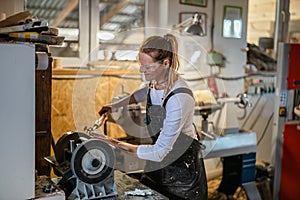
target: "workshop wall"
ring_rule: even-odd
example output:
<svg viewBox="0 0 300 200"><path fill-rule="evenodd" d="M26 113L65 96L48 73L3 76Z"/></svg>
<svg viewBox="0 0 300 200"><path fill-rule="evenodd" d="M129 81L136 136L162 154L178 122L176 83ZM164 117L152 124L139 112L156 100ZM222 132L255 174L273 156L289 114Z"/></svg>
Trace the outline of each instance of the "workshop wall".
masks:
<svg viewBox="0 0 300 200"><path fill-rule="evenodd" d="M99 117L98 112L102 106L111 102L113 98L123 94L122 87L129 93L138 88L141 84L141 79L134 79L126 78L126 74L115 74L105 75L103 71L97 71L91 74L83 75L61 75L57 75L57 71L53 69L52 96L52 131L55 141L68 131L76 131L83 132L85 126L91 127ZM125 136L123 131L119 126L109 122L108 131L111 137L120 137ZM61 69L60 74L64 74ZM103 131L103 127L99 130Z"/></svg>
<svg viewBox="0 0 300 200"><path fill-rule="evenodd" d="M172 26L179 23L179 16L181 12L204 12L207 16L207 35L203 37L192 36L193 40L200 44L206 51L215 50L223 54L226 59L225 67L222 70L222 74L230 76L234 76L243 74L243 66L246 61L246 54L241 51L246 45L247 0L240 1L234 0L228 0L224 1L216 0L215 12L216 16L213 18L213 8L212 1L207 1L207 7L201 7L180 4L178 0L176 3L167 0L154 0L148 2L148 9L157 13L150 12L146 12L146 27L158 27L172 29ZM94 99L94 94L90 95L85 95L90 89L89 85L95 84L93 80L88 79L70 80L60 80L58 79L53 81L53 109L52 120L53 134L56 139L66 132L72 130L82 131L84 126L91 126L93 122L97 119L97 112L101 106L110 101L116 95L121 93L114 93L117 87L116 82L121 81L111 77L105 77L98 83L99 87L96 91L96 98ZM222 38L221 29L223 10L223 5L237 5L243 7L243 37L240 39L226 39ZM243 91L243 83L227 83L223 81L219 83L220 87L220 93L225 92L231 96L235 96L237 92ZM199 61L197 70L204 76L208 75L210 71L210 66L204 61ZM192 37L190 36L185 40L180 40L180 47L183 57L185 49L182 45ZM202 89L203 82L196 82L190 83L197 89ZM128 87L129 83L126 83L126 90L129 92L136 88L137 83L132 87ZM214 32L212 32L212 20L214 19L215 25ZM214 41L214 47L210 40L213 35ZM75 84L82 89L74 89ZM94 105L91 109L89 105ZM191 74L195 74L192 70Z"/></svg>
<svg viewBox="0 0 300 200"><path fill-rule="evenodd" d="M171 26L179 23L179 15L183 12L201 12L207 14L207 35L203 37L193 36L193 40L199 43L207 52L214 51L221 53L225 57L224 65L221 69L221 75L227 77L236 77L244 74L244 66L246 63L247 56L245 51L243 51L247 45L247 26L248 4L248 0L215 0L215 8L213 11L213 1L207 1L207 6L203 7L186 5L179 4L169 0L169 7L168 11L162 18L168 17L168 22L167 26ZM222 30L224 11L224 6L237 6L242 8L242 38L224 38L222 35ZM219 80L217 82L220 93L226 92L230 96L236 96L239 92L243 91L243 80L241 79L236 81L225 81ZM205 57L205 63L199 62L198 69L204 76L209 74L211 68L207 63Z"/></svg>

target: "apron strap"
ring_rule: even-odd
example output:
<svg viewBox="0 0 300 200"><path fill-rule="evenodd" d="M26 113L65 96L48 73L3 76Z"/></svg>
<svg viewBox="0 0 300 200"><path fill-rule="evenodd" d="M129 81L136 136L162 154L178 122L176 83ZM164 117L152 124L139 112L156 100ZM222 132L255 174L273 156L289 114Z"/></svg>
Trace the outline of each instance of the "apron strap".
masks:
<svg viewBox="0 0 300 200"><path fill-rule="evenodd" d="M169 93L169 94L165 99L163 103L163 107L164 109L166 105L168 100L169 100L169 98L178 93L186 93L193 97L194 99L193 94L193 93L190 89L186 88L178 88L174 90Z"/></svg>

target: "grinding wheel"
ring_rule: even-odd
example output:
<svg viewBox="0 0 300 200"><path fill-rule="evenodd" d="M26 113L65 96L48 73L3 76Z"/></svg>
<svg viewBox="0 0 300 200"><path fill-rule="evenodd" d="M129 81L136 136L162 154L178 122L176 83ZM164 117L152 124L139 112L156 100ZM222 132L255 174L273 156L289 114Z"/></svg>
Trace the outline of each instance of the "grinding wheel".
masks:
<svg viewBox="0 0 300 200"><path fill-rule="evenodd" d="M57 142L55 146L55 153L56 151L55 157L57 162L60 163L64 162L65 160L65 149L71 150L70 149L70 141L73 140L74 140L75 144L84 142L83 141L83 139L91 139L89 138L91 137L86 134L79 132L70 132L72 133L67 133L62 136Z"/></svg>
<svg viewBox="0 0 300 200"><path fill-rule="evenodd" d="M95 184L100 182L106 179L112 173L115 161L115 155L113 150L111 146L100 140L94 139L89 139L80 145L76 147L73 153L71 161L71 168L73 173L77 178L86 183L91 184Z"/></svg>

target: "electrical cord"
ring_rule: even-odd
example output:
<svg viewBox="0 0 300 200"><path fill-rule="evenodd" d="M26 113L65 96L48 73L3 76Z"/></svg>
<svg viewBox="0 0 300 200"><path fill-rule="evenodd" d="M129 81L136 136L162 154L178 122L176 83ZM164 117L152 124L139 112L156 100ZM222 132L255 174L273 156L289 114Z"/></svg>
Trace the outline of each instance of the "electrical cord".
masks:
<svg viewBox="0 0 300 200"><path fill-rule="evenodd" d="M259 117L256 117L256 118L252 124L250 128L251 131L259 119ZM263 110L268 102L269 101L265 101L264 105L263 105L258 113L263 113Z"/></svg>
<svg viewBox="0 0 300 200"><path fill-rule="evenodd" d="M241 76L232 77L228 77L220 76L219 73L215 73L217 74L214 74L207 76L195 78L190 79L186 78L185 79L185 80L190 81L195 81L204 80L209 78L212 77L223 80L228 81L235 81L241 79L245 79L252 76L256 76L269 77L274 77L274 74L255 73L253 73Z"/></svg>
<svg viewBox="0 0 300 200"><path fill-rule="evenodd" d="M241 76L231 77L223 77L218 74L215 74L215 78L218 78L219 79L231 81L236 80L243 79L253 76L257 76L270 77L274 77L274 74L270 74L258 73L252 73L245 75Z"/></svg>
<svg viewBox="0 0 300 200"><path fill-rule="evenodd" d="M274 113L274 111L269 118L267 123L262 134L262 135L259 139L257 143L257 146L260 144L264 137L266 133L268 127L271 121L272 118L273 120Z"/></svg>
<svg viewBox="0 0 300 200"><path fill-rule="evenodd" d="M244 110L244 111L242 116L240 116L236 117L239 119L237 120L241 120L245 119L246 115L247 117L247 109L246 108L242 110Z"/></svg>
<svg viewBox="0 0 300 200"><path fill-rule="evenodd" d="M250 118L250 117L256 108L258 104L259 101L261 100L262 96L259 96L258 100L256 102L252 108L247 118L243 123L241 127L244 127L246 123L247 123Z"/></svg>

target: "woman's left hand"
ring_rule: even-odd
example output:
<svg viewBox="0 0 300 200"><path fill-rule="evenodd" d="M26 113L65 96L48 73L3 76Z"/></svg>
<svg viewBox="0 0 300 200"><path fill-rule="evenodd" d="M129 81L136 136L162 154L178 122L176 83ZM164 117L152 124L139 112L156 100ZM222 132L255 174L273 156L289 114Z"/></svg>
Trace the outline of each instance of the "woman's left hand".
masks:
<svg viewBox="0 0 300 200"><path fill-rule="evenodd" d="M101 140L114 146L117 147L119 142L118 140L108 137L106 135L93 132L90 132L89 135L93 137Z"/></svg>
<svg viewBox="0 0 300 200"><path fill-rule="evenodd" d="M115 147L126 151L132 153L136 154L138 145L128 143L119 141L119 140L114 139L106 136L106 135L93 132L90 132L90 135L95 138L99 139L105 142L110 144Z"/></svg>

